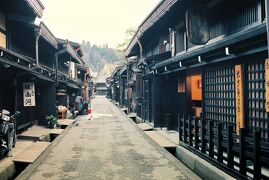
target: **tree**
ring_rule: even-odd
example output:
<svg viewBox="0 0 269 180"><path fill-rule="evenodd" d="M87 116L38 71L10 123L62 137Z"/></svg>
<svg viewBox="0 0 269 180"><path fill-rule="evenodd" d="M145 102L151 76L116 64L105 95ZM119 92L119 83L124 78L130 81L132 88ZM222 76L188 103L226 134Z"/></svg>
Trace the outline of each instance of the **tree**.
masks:
<svg viewBox="0 0 269 180"><path fill-rule="evenodd" d="M138 28L133 27L129 27L125 32L125 36L123 42L118 44L116 47L117 57L118 55L119 61L119 62L124 63L126 62L126 59L124 53L132 39L136 33L137 29Z"/></svg>
<svg viewBox="0 0 269 180"><path fill-rule="evenodd" d="M132 39L136 33L137 29L138 28L133 27L129 27L125 32L125 36L123 42L119 44L116 46L116 50L120 52L124 52Z"/></svg>

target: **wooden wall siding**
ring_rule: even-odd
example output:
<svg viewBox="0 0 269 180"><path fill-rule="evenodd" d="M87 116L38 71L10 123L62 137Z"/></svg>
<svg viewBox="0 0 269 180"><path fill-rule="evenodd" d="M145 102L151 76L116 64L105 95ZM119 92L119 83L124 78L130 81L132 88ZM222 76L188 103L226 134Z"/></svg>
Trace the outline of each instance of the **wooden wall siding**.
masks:
<svg viewBox="0 0 269 180"><path fill-rule="evenodd" d="M225 34L226 33L225 30L225 26L224 21L225 23L225 17L222 15L226 13L222 11L224 10L220 8L215 11L211 12L210 17L210 22L209 24L210 28L209 29L210 39L213 39L220 36Z"/></svg>
<svg viewBox="0 0 269 180"><path fill-rule="evenodd" d="M64 65L64 61L59 61L59 63L58 67L59 71L60 71L65 74L68 75L69 75L69 68L65 63Z"/></svg>
<svg viewBox="0 0 269 180"><path fill-rule="evenodd" d="M244 0L244 5L241 4L243 3L233 3L233 7L229 7L233 9L234 10L230 13L229 22L229 26L228 24L229 30L229 34L237 32L245 28L246 27L258 22L259 20L261 21L261 12L259 4L260 4L260 0Z"/></svg>
<svg viewBox="0 0 269 180"><path fill-rule="evenodd" d="M228 66L230 67L212 68L203 71L203 95L204 95L203 99L203 103L204 117L208 120L212 120L216 121L223 122L227 125L227 123L233 125L235 130L236 117L235 104L235 85L234 66Z"/></svg>
<svg viewBox="0 0 269 180"><path fill-rule="evenodd" d="M268 127L269 122L268 121L268 113L266 112L265 101L265 62L263 58L252 58L252 60L249 60L247 64L247 94L246 92L247 98L247 111L246 115L248 128L249 128L250 132L254 132L255 128L259 128L261 131L261 135L263 139L268 139L269 128Z"/></svg>
<svg viewBox="0 0 269 180"><path fill-rule="evenodd" d="M35 59L35 40L34 29L32 29L28 27L25 26L25 27L20 24L14 22L10 22L8 23L9 29L9 37L7 38L10 38L8 42L10 41L10 44L8 45L10 48L10 50L25 56Z"/></svg>
<svg viewBox="0 0 269 180"><path fill-rule="evenodd" d="M198 45L193 44L187 37L187 41L186 45L187 43L187 48L185 49L190 49Z"/></svg>
<svg viewBox="0 0 269 180"><path fill-rule="evenodd" d="M150 95L149 93L150 89L149 84L149 80L144 80L143 83L144 90L143 91L143 108L144 112L142 112L143 114L143 119L145 120L149 120L149 95Z"/></svg>
<svg viewBox="0 0 269 180"><path fill-rule="evenodd" d="M39 60L42 65L49 67L53 69L54 69L55 64L54 49L53 49L49 46L48 45L45 40L41 39L40 40L40 41L44 41L39 43Z"/></svg>

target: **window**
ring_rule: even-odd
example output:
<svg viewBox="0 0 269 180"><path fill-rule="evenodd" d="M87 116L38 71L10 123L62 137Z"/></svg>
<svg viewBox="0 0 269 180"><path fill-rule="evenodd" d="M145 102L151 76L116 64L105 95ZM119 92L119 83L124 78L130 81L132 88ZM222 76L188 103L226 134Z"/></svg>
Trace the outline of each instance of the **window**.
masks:
<svg viewBox="0 0 269 180"><path fill-rule="evenodd" d="M179 29L181 30L176 31L176 53L179 53L185 51L185 39L184 34L185 36L184 31L184 29Z"/></svg>
<svg viewBox="0 0 269 180"><path fill-rule="evenodd" d="M236 124L236 119L235 96L235 77L234 66L227 66L229 67L209 68L203 71L203 82L202 86L203 90L203 99L204 103L203 112L206 119L216 121L222 122L226 124L233 124L235 130Z"/></svg>
<svg viewBox="0 0 269 180"><path fill-rule="evenodd" d="M232 10L229 18L230 19L229 24L229 32L230 34L235 33L245 28L246 27L250 26L259 21L259 16L261 16L261 14L259 14L259 5L260 1L254 0L246 0L242 5L241 1L235 1L232 7L231 6Z"/></svg>

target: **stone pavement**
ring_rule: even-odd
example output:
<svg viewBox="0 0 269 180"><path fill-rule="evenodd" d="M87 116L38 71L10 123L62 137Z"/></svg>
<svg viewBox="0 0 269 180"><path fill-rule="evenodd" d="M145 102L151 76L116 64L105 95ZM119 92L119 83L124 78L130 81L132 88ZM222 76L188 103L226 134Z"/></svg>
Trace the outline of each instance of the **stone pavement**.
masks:
<svg viewBox="0 0 269 180"><path fill-rule="evenodd" d="M51 151L47 157L28 175L23 177L18 176L18 179L30 179L34 180L47 179L83 179L87 180L102 179L124 179L122 180L134 179L138 180L143 179L161 179L165 180L176 179L190 179L194 180L200 178L165 150L159 146L148 137L122 112L114 105L110 101L103 97L98 97L93 100L93 110L94 114L92 120L87 120L87 117L82 117L79 121L59 142Z"/></svg>

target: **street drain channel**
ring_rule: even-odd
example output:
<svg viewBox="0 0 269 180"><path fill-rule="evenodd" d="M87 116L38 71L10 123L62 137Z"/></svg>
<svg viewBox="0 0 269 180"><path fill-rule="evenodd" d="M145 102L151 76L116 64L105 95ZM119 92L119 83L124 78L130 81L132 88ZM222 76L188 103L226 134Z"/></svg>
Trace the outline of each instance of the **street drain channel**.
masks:
<svg viewBox="0 0 269 180"><path fill-rule="evenodd" d="M64 129L55 129L51 131L51 133L41 140L44 140L42 141L36 141L30 146L19 154L14 157L13 159L14 167L14 171L12 176L7 179L14 179L20 175L28 166L29 165L35 162L38 157L48 148L52 141L54 141L61 133Z"/></svg>
<svg viewBox="0 0 269 180"><path fill-rule="evenodd" d="M166 150L176 158L177 158L176 155L176 148L174 147L168 147L170 148L165 148Z"/></svg>
<svg viewBox="0 0 269 180"><path fill-rule="evenodd" d="M25 170L30 163L20 162L14 162L15 167L15 171L14 175L12 179L15 179L18 175L22 174L20 173L23 172L23 170Z"/></svg>

